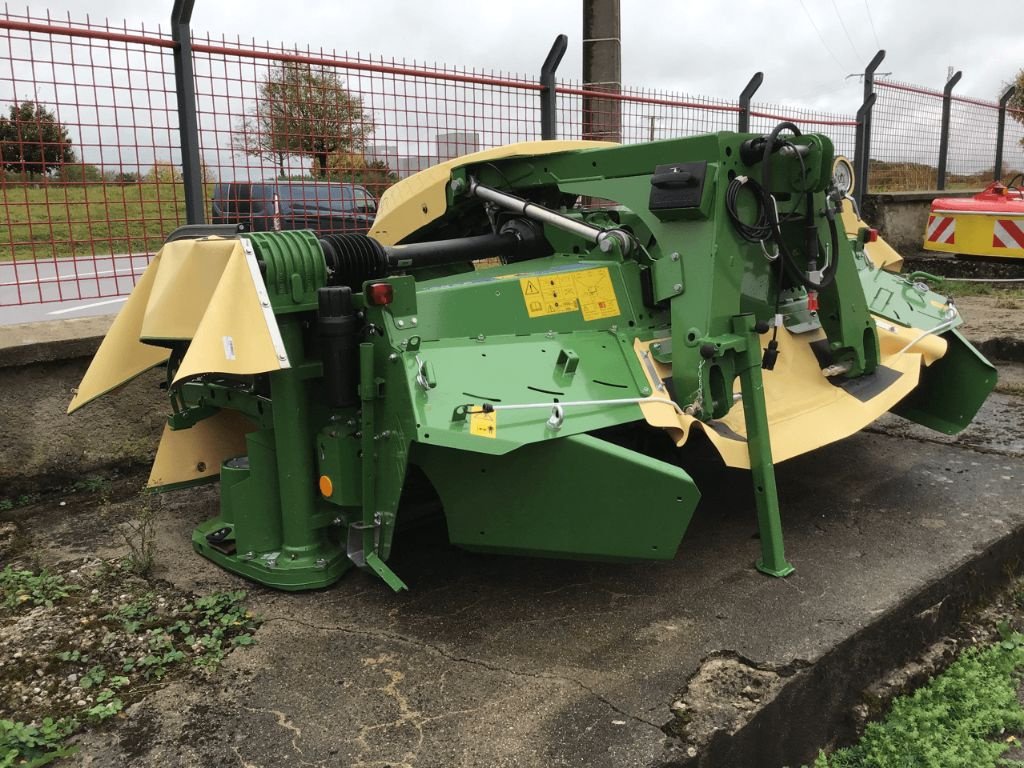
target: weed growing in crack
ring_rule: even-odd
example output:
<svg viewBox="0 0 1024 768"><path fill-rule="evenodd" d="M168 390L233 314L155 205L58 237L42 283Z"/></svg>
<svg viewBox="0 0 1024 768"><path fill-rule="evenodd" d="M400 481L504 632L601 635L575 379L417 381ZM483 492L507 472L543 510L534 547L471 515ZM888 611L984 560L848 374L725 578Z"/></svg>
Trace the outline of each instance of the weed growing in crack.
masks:
<svg viewBox="0 0 1024 768"><path fill-rule="evenodd" d="M156 556L156 512L154 506L154 497L143 488L139 496L138 507L134 514L124 522L119 530L129 552L123 560L129 571L137 575L145 577L151 572Z"/></svg>

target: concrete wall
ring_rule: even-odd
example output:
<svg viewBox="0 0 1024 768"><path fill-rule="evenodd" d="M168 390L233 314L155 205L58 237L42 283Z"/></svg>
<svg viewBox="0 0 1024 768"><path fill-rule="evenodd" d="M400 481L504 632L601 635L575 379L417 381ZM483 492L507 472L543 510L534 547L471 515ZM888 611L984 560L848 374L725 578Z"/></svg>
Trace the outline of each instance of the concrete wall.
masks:
<svg viewBox="0 0 1024 768"><path fill-rule="evenodd" d="M112 318L106 317L0 327L0 498L10 497L37 485L43 475L62 485L108 467L151 462L168 410L165 392L158 387L164 376L162 368L151 371L69 417L66 408Z"/></svg>
<svg viewBox="0 0 1024 768"><path fill-rule="evenodd" d="M936 192L916 192L873 194L864 196L862 215L863 219L877 229L891 246L905 256L912 255L921 249L931 203L936 197L969 197L975 195L975 191L961 192Z"/></svg>

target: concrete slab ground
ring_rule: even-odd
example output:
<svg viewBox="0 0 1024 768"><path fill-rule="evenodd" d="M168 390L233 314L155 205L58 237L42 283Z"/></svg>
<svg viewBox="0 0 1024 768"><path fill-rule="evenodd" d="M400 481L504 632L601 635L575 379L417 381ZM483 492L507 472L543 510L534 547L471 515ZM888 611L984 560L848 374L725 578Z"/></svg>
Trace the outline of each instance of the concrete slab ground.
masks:
<svg viewBox="0 0 1024 768"><path fill-rule="evenodd" d="M390 564L412 589L396 596L378 581L356 571L320 593L286 594L253 587L192 553L190 529L217 512L216 487L157 496L159 543L154 577L196 593L249 588L251 609L265 618L254 646L230 655L216 677L172 680L103 728L81 737L72 765L102 767L416 766L795 766L811 760L817 747L852 734L850 712L865 688L889 668L912 658L956 625L963 609L1018 565L1024 546L1024 392L1019 362L1001 369L1003 382L968 430L954 438L942 437L892 417L847 440L780 465L777 470L788 556L798 570L784 581L763 576L751 567L759 550L749 476L709 460L687 463L705 496L676 558L668 563L614 564L531 559L466 553L449 545L439 515L399 527ZM10 379L11 392L36 393L32 414L7 395L2 448L13 473L0 478L7 488L36 466L13 438L46 432L75 452L104 439L130 400L130 413L145 413L130 441L157 439L161 409L143 404L143 389L157 399L156 381L132 383L105 411L84 412L67 427L62 414L80 359L60 363L46 356L55 344L94 344L104 320L83 320L78 337L54 340L43 326L20 328L1 340L0 368L21 376L38 362L36 378ZM50 564L90 555L109 557L123 551L115 523L73 494L59 507L57 498L16 513L40 560ZM1019 349L1020 326L1004 306L991 309L1003 319L979 339L995 349ZM58 365L69 366L44 402L37 395ZM644 512L640 495L635 509L623 510L623 526Z"/></svg>
<svg viewBox="0 0 1024 768"><path fill-rule="evenodd" d="M865 686L887 667L915 654L958 619L962 607L999 576L1024 545L1024 469L1020 398L997 392L965 435L952 442L928 440L888 424L777 468L788 554L798 571L784 581L763 576L751 567L759 546L747 477L709 462L696 470L705 498L675 560L662 564L615 564L544 560L466 553L449 545L439 517L399 531L391 564L412 588L399 596L363 573L350 573L331 589L299 595L251 588L252 609L266 617L254 647L230 655L223 671L209 682L175 681L132 707L116 726L84 736L72 763L83 766L364 766L645 766L670 765L795 766L851 727L845 717ZM155 577L198 592L250 586L191 553L189 529L216 511L216 490L209 487L160 497L160 544ZM66 506L38 512L24 523L44 561L116 552L117 534L93 510L77 507L73 497ZM718 707L718 733L693 733L707 724L685 720L696 695ZM991 441L988 433L1014 431L1017 441ZM644 513L641 502L622 519Z"/></svg>

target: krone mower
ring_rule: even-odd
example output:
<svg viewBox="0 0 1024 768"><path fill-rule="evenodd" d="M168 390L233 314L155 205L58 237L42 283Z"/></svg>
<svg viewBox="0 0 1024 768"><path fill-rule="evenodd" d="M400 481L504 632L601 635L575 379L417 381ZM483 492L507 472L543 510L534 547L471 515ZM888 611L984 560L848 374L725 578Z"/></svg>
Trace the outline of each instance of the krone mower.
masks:
<svg viewBox="0 0 1024 768"><path fill-rule="evenodd" d="M452 543L476 551L562 557L666 560L674 557L701 495L675 448L691 441L712 445L726 465L750 470L760 534L759 570L778 577L793 571L784 553L773 465L853 434L889 410L950 435L966 427L996 382L995 370L957 331L962 321L953 303L915 279L878 268L864 252L869 230L846 231L840 211L844 192L832 181L833 147L829 139L784 122L768 135L723 133L638 145L552 141L510 145L445 162L396 184L384 195L370 235L324 235L306 231L238 233L228 228L186 227L174 232L148 267L95 356L68 410L72 412L154 366L165 366L170 412L149 482L164 490L220 478L220 513L194 530L195 551L243 577L288 591L324 587L354 565L372 571L397 591L406 585L388 566L400 497L412 464L422 471L440 498Z"/></svg>

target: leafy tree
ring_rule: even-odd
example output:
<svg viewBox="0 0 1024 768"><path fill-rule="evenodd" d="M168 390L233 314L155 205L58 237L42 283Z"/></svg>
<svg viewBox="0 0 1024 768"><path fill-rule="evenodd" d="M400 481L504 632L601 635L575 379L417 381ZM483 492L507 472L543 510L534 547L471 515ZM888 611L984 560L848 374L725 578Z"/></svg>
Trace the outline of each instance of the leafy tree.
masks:
<svg viewBox="0 0 1024 768"><path fill-rule="evenodd" d="M181 166L176 164L169 160L156 159L152 167L140 180L146 182L162 184L180 184L183 180L183 172ZM214 180L213 175L205 163L200 163L200 174L202 183L209 183ZM127 174L128 178L134 174ZM133 181L130 177L127 181Z"/></svg>
<svg viewBox="0 0 1024 768"><path fill-rule="evenodd" d="M142 181L142 175L136 172L118 172L110 174L109 180L116 184L133 184Z"/></svg>
<svg viewBox="0 0 1024 768"><path fill-rule="evenodd" d="M337 151L328 156L326 178L330 180L360 184L372 190L377 196L385 189L398 181L398 177L382 159L369 159L360 153ZM319 172L319 161L314 159L311 170L313 176L325 176Z"/></svg>
<svg viewBox="0 0 1024 768"><path fill-rule="evenodd" d="M0 117L0 159L5 170L13 173L46 175L52 170L76 161L71 139L66 129L57 120L54 113L36 101L25 101L20 104L9 106L9 117Z"/></svg>
<svg viewBox="0 0 1024 768"><path fill-rule="evenodd" d="M268 158L275 162L283 177L285 158L289 156L309 156L316 164L316 175L325 179L328 172L328 157L335 152L352 152L363 148L374 129L371 113L365 110L360 98L349 93L340 77L332 71L302 63L286 62L282 66L272 69L261 84L255 112L245 117L237 124L233 143L236 150L248 155Z"/></svg>
<svg viewBox="0 0 1024 768"><path fill-rule="evenodd" d="M60 166L57 173L58 180L63 183L98 183L103 181L103 175L99 167L95 165L74 162Z"/></svg>
<svg viewBox="0 0 1024 768"><path fill-rule="evenodd" d="M1013 82L1016 88L1015 92L1008 103L1008 114L1015 120L1024 125L1024 67L1017 74ZM1024 138L1021 138L1021 144L1024 145Z"/></svg>
<svg viewBox="0 0 1024 768"><path fill-rule="evenodd" d="M176 184L182 182L182 173L179 166L167 160L156 160L150 170L145 174L144 181L151 183L164 184Z"/></svg>

